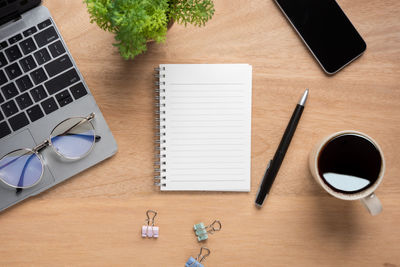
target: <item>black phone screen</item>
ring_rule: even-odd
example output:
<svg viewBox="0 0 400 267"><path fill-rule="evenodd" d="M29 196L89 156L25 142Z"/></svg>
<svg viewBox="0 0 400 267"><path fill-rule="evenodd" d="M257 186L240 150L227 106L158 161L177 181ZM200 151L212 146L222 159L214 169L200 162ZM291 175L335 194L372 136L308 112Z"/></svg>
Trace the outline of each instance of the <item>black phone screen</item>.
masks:
<svg viewBox="0 0 400 267"><path fill-rule="evenodd" d="M275 0L293 25L326 72L332 74L339 70L348 63L363 53L366 48L366 44L362 38L337 3L333 0Z"/></svg>

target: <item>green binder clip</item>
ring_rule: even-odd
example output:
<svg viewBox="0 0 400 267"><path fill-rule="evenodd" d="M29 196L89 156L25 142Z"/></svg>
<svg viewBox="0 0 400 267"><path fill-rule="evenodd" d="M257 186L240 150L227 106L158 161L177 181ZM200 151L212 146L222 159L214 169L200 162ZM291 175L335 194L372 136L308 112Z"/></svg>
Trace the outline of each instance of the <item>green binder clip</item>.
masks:
<svg viewBox="0 0 400 267"><path fill-rule="evenodd" d="M217 231L220 231L222 227L222 225L220 221L219 220L215 220L214 222L207 226L203 225L205 224L201 222L199 223L194 225L194 230L198 240L200 242L208 239L208 234L212 234Z"/></svg>

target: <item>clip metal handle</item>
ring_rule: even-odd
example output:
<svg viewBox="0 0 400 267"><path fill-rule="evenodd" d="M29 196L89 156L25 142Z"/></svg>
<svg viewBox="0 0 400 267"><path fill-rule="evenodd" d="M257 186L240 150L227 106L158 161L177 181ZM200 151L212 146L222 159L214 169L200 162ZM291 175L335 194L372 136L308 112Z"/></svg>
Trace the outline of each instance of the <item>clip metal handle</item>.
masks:
<svg viewBox="0 0 400 267"><path fill-rule="evenodd" d="M146 213L147 219L146 221L149 226L151 221L151 225L154 226L155 220L156 215L157 217L157 212L153 210L147 210ZM152 216L149 214L153 214Z"/></svg>
<svg viewBox="0 0 400 267"><path fill-rule="evenodd" d="M197 257L196 259L200 264L204 259L205 261L205 258L209 256L211 253L210 249L209 249L205 247L201 247L200 250L200 252ZM206 253L203 255L202 255L203 253L203 249Z"/></svg>
<svg viewBox="0 0 400 267"><path fill-rule="evenodd" d="M215 220L215 221L205 228L210 228L212 229L208 230L208 233L212 234L213 232L220 231L222 228L222 224L219 220Z"/></svg>

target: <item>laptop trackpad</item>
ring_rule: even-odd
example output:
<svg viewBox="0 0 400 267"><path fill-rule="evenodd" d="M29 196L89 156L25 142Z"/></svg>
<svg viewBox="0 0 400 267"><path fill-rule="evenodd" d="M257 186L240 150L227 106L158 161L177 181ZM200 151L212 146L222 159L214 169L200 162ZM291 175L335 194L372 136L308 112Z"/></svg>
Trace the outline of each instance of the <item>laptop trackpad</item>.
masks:
<svg viewBox="0 0 400 267"><path fill-rule="evenodd" d="M54 178L46 166L45 165L43 177L40 182L36 185L31 188L21 190L17 190L6 185L1 181L0 190L0 211L16 202L41 192L42 191L49 186L54 183ZM33 137L28 129L19 133L4 139L0 141L0 158L2 157L11 151L22 148L32 148L36 146Z"/></svg>

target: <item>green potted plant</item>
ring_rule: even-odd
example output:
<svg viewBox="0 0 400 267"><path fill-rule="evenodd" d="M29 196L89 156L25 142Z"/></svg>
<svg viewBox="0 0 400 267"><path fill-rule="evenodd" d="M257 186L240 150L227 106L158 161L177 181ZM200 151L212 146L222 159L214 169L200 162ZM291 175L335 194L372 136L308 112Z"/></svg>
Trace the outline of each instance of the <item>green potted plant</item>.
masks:
<svg viewBox="0 0 400 267"><path fill-rule="evenodd" d="M137 55L147 51L147 41L165 42L167 29L175 21L180 24L186 25L191 24L197 26L204 26L207 21L212 18L215 11L213 0L84 0L90 13L91 23L95 22L101 29L114 33L116 42L114 45L118 48L121 55L124 59L132 59Z"/></svg>

